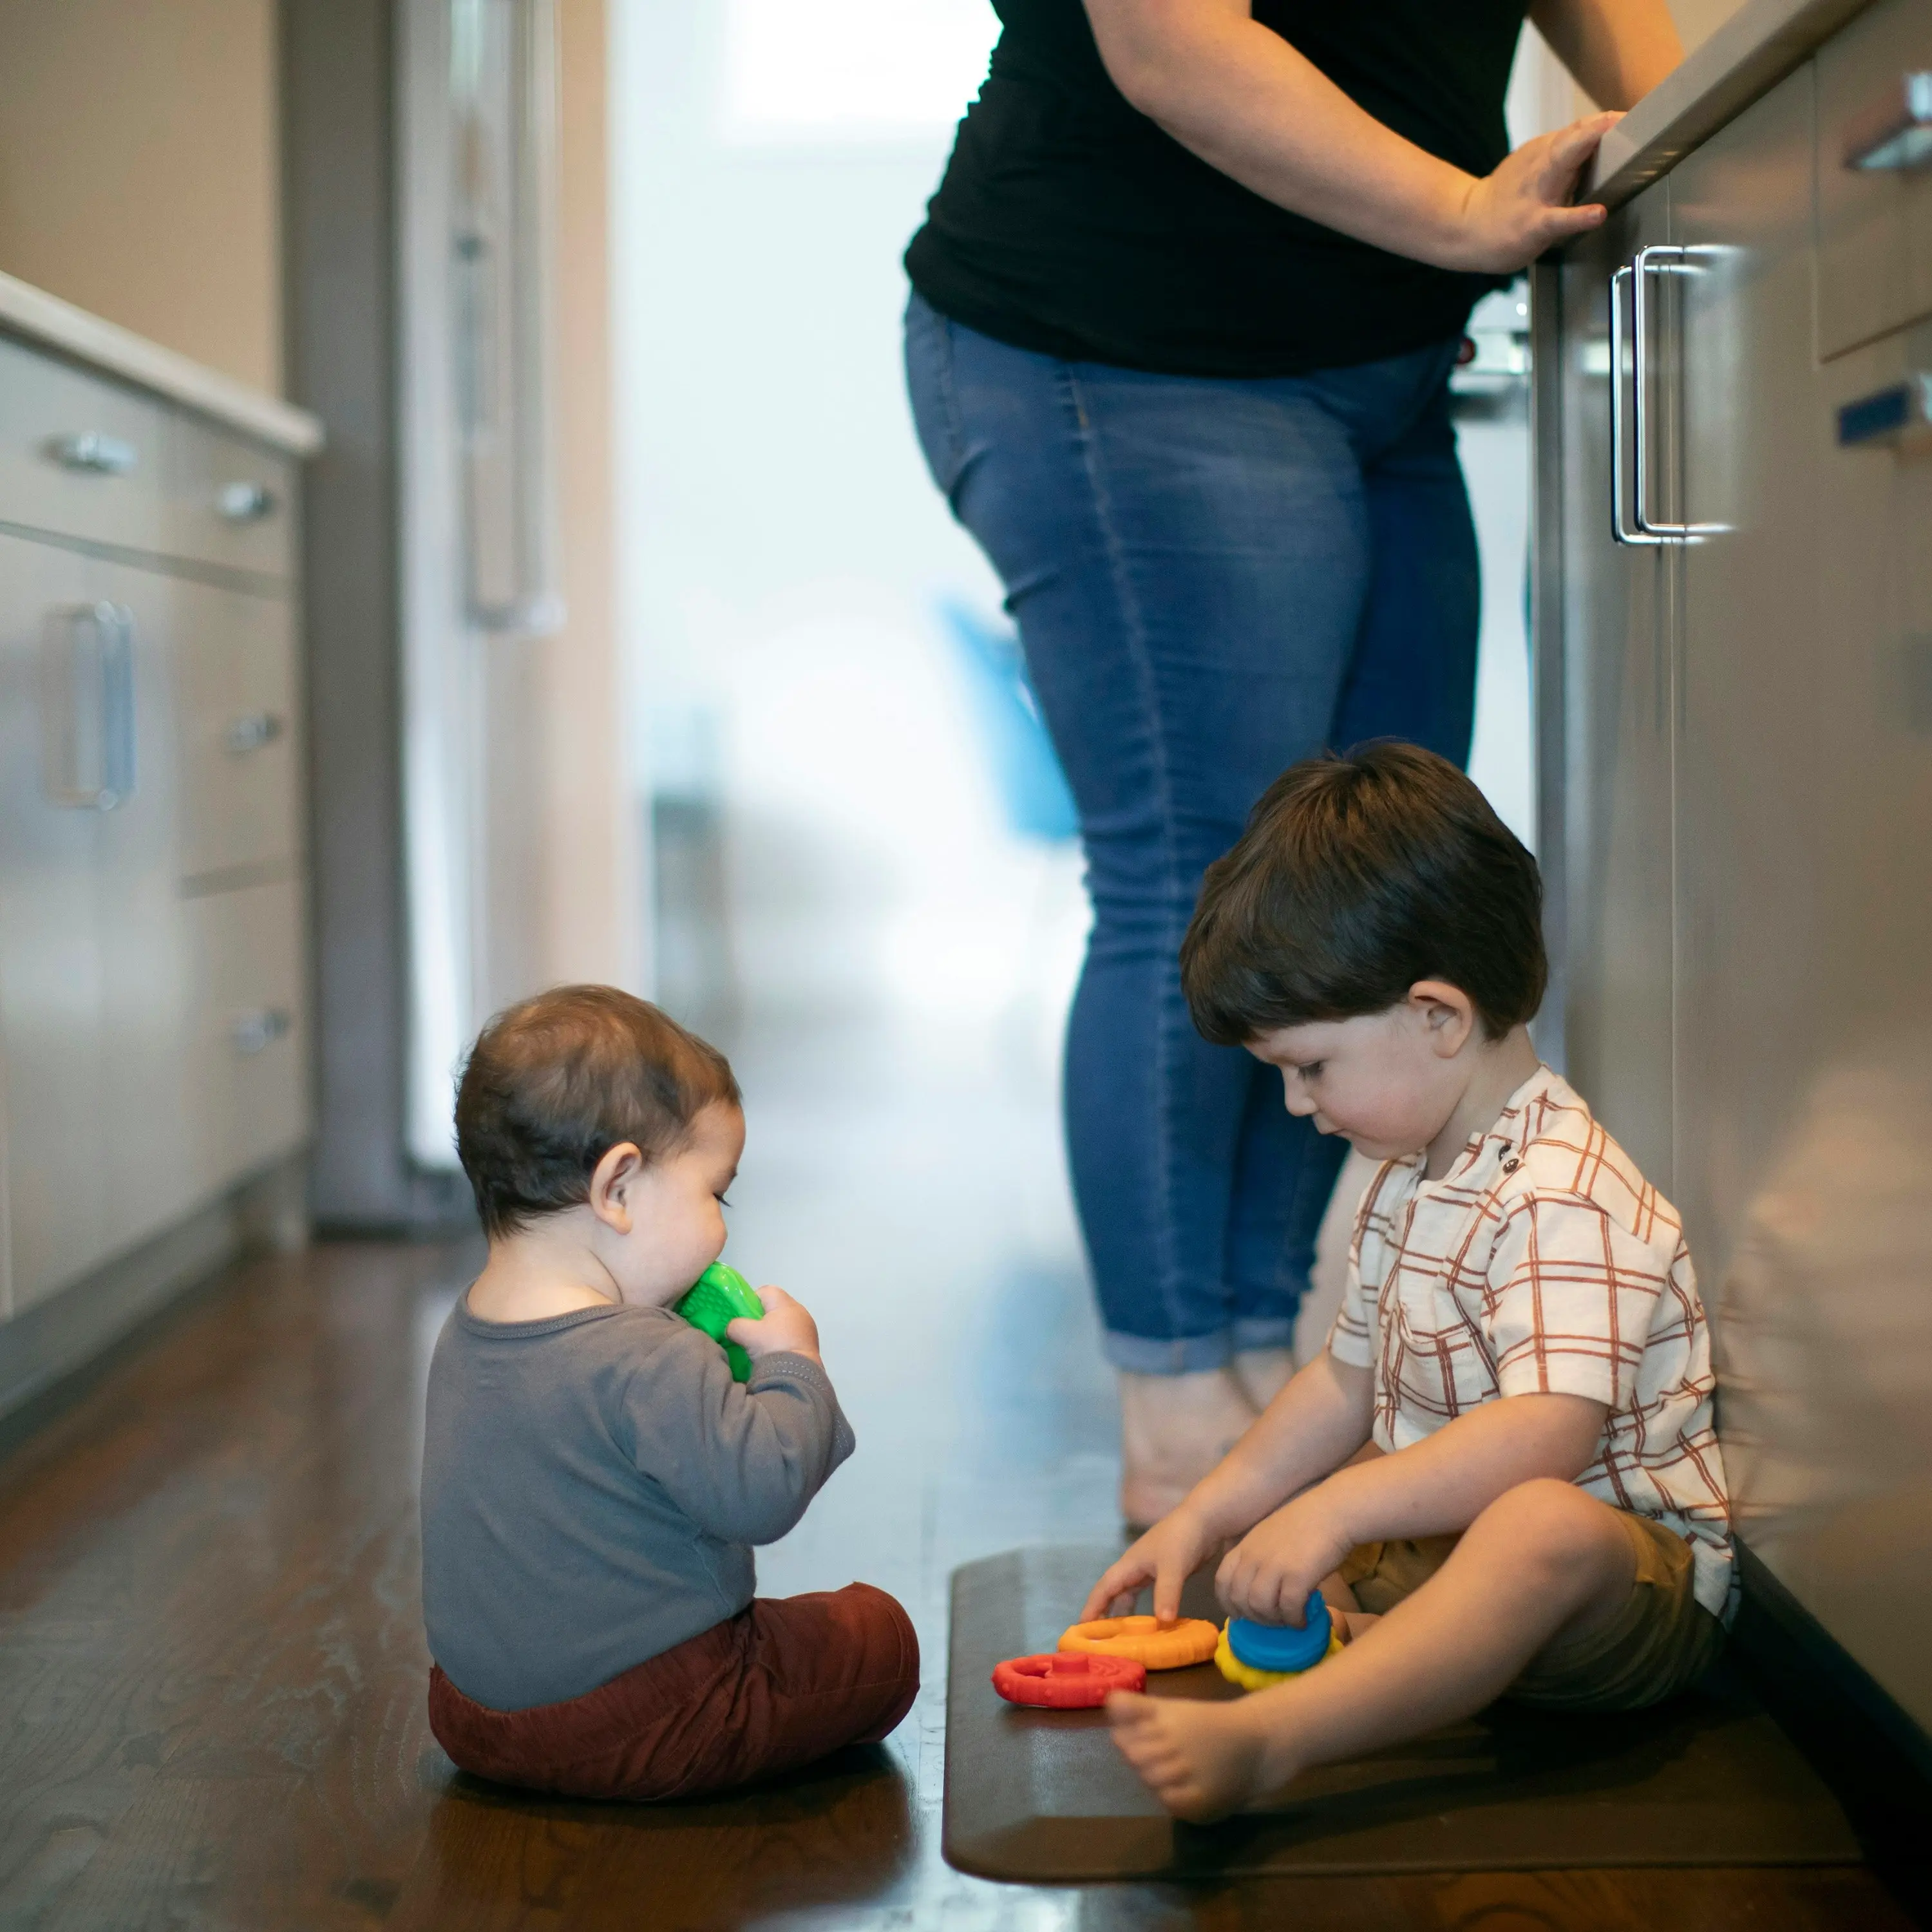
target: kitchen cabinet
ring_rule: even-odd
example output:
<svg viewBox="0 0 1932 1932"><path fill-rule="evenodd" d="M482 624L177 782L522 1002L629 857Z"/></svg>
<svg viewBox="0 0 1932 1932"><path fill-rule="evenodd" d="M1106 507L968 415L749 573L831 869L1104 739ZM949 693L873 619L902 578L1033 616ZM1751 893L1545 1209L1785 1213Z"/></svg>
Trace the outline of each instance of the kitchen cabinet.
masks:
<svg viewBox="0 0 1932 1932"><path fill-rule="evenodd" d="M1562 422L1562 636L1573 643L1551 687L1568 693L1558 728L1569 809L1562 825L1567 894L1568 1066L1609 1128L1658 1185L1667 1189L1672 1168L1671 958L1672 928L1671 575L1660 544L1618 541L1609 486L1614 460L1622 491L1616 512L1628 528L1635 502L1632 320L1627 263L1640 250L1666 240L1668 195L1659 187L1618 210L1604 229L1564 259L1557 296L1567 322L1555 418ZM1612 404L1622 453L1613 453Z"/></svg>
<svg viewBox="0 0 1932 1932"><path fill-rule="evenodd" d="M1546 356L1537 373L1538 455L1557 478L1539 540L1558 552L1538 576L1546 839L1562 842L1562 1034L1571 1076L1682 1214L1713 1328L1721 1439L1739 1539L1912 1719L1932 1726L1932 1669L1921 1640L1932 1544L1932 1030L1921 993L1932 921L1922 876L1932 841L1932 466L1923 430L1932 393L1930 171L1864 167L1874 104L1907 98L1910 74L1932 71L1932 0L1882 0L1732 100L1708 61L1648 114L1655 142L1630 161L1610 226L1537 274ZM1790 49L1790 9L1762 3L1733 39L1748 66L1754 20ZM1620 356L1609 346L1615 300L1624 302Z"/></svg>
<svg viewBox="0 0 1932 1932"><path fill-rule="evenodd" d="M16 1316L80 1283L303 1144L308 1105L298 686L290 575L295 477L286 456L229 435L194 416L10 341L0 344L0 1145L5 1225L0 1312ZM111 457L92 470L69 460L76 445Z"/></svg>

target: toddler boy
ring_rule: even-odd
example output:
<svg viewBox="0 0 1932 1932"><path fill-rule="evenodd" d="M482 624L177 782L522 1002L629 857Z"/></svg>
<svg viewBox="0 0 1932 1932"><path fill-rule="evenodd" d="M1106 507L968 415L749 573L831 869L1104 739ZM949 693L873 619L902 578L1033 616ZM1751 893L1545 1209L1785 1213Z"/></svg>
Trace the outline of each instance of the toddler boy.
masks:
<svg viewBox="0 0 1932 1932"><path fill-rule="evenodd" d="M652 1799L714 1790L801 1765L847 1744L880 1739L903 1718L919 1688L918 1643L902 1607L868 1585L778 1600L754 1598L752 1546L784 1534L854 1445L805 1308L776 1287L761 1288L764 1317L730 1324L754 1364L748 1384L734 1382L720 1346L674 1313L674 1304L724 1246L722 1204L745 1143L738 1087L723 1056L648 1004L612 988L577 986L541 994L493 1019L472 1048L457 1097L458 1149L490 1240L487 1265L450 1314L430 1363L422 1475L423 1606L434 1668L428 1703L433 1732L460 1767L498 1781L580 1796Z"/></svg>
<svg viewBox="0 0 1932 1932"><path fill-rule="evenodd" d="M1185 1577L1218 1555L1217 1588L1232 1613L1297 1624L1316 1588L1346 1620L1348 1647L1306 1675L1231 1704L1116 1696L1108 1708L1116 1742L1154 1792L1178 1816L1205 1820L1282 1786L1305 1768L1367 1752L1472 1713L1499 1695L1569 1711L1640 1708L1693 1683L1720 1648L1731 1592L1732 1553L1706 1321L1677 1216L1528 1040L1546 978L1536 865L1461 772L1417 747L1383 743L1292 766L1258 803L1239 843L1210 870L1181 954L1185 988L1198 1029L1282 1070L1287 1106L1382 1162L1358 1209L1343 1302L1322 1354L1297 1374L1220 1465L1101 1577L1082 1616L1121 1610L1150 1582L1156 1615L1174 1616Z"/></svg>

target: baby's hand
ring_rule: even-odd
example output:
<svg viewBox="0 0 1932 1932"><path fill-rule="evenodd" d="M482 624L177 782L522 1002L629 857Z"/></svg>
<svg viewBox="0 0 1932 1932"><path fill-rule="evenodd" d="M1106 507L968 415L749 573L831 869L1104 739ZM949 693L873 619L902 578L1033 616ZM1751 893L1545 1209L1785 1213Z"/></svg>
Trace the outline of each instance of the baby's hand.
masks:
<svg viewBox="0 0 1932 1932"><path fill-rule="evenodd" d="M1185 1502L1147 1531L1103 1575L1094 1588L1081 1612L1080 1622L1130 1613L1141 1587L1153 1583L1153 1614L1163 1622L1178 1618L1183 1585L1212 1553L1216 1543Z"/></svg>
<svg viewBox="0 0 1932 1932"><path fill-rule="evenodd" d="M768 1354L782 1352L799 1354L821 1365L816 1322L805 1306L781 1288L767 1284L757 1290L766 1312L759 1320L742 1316L734 1318L726 1328L727 1338L742 1346L754 1362Z"/></svg>
<svg viewBox="0 0 1932 1932"><path fill-rule="evenodd" d="M1354 1544L1318 1484L1262 1520L1223 1558L1216 1577L1217 1594L1230 1613L1268 1624L1300 1624L1307 1598L1340 1564Z"/></svg>

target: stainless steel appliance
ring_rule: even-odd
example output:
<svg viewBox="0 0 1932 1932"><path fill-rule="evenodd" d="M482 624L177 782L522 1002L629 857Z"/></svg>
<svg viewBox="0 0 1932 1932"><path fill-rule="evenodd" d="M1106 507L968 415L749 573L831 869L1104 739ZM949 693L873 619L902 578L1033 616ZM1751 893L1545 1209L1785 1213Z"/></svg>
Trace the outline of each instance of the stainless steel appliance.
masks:
<svg viewBox="0 0 1932 1932"><path fill-rule="evenodd" d="M1606 189L1610 222L1537 274L1538 632L1542 840L1559 967L1545 1038L1605 1122L1682 1211L1718 1340L1722 1436L1740 1534L1748 1547L1921 1726L1932 1720L1932 0L1888 0L1870 8L1756 0L1627 129Z"/></svg>

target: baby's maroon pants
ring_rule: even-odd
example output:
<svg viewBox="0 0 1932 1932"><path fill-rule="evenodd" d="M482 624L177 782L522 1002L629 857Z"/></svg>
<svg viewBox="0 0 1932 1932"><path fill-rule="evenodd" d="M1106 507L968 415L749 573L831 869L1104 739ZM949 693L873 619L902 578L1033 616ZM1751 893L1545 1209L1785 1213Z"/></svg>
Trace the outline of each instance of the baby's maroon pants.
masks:
<svg viewBox="0 0 1932 1932"><path fill-rule="evenodd" d="M433 1666L428 1703L431 1731L452 1759L464 1771L506 1784L578 1797L652 1800L716 1792L808 1763L844 1745L880 1741L905 1716L919 1689L917 1639L906 1612L890 1594L856 1582L836 1592L754 1601L744 1612L572 1700L503 1712L475 1702Z"/></svg>

